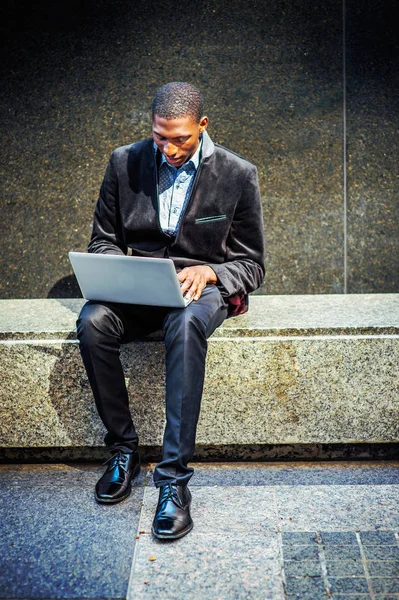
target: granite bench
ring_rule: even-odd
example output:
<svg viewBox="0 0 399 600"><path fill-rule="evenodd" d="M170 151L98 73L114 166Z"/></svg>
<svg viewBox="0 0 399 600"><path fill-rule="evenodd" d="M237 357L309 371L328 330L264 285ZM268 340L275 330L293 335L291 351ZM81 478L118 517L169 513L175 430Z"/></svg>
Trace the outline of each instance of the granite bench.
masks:
<svg viewBox="0 0 399 600"><path fill-rule="evenodd" d="M363 457L373 448L378 453L389 447L397 450L399 439L399 395L397 370L399 359L399 294L368 295L254 296L250 297L250 310L246 315L230 319L210 337L205 386L197 439L199 456L226 458L327 457L347 456L355 444ZM64 458L90 456L103 446L104 429L95 409L90 389L80 358L74 323L84 301L80 299L45 299L41 300L0 300L0 458L25 458L30 453L48 456L57 452ZM123 346L121 354L131 398L131 408L143 447L156 454L161 443L164 420L164 352L162 340L154 337Z"/></svg>

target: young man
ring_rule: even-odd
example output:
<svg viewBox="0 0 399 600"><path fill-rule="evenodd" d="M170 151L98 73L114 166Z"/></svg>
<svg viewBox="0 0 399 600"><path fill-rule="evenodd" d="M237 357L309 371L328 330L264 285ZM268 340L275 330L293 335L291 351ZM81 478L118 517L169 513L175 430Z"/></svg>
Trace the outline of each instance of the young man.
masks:
<svg viewBox="0 0 399 600"><path fill-rule="evenodd" d="M119 357L119 345L156 330L163 329L166 351L166 425L163 443L163 456L154 473L154 481L160 492L152 533L160 539L175 539L187 534L193 527L190 511L191 495L187 485L194 471L187 465L193 456L204 379L207 339L227 316L239 314L247 310L247 294L260 286L264 276L263 224L256 168L243 158L212 142L207 133L208 118L204 116L202 94L189 83L172 82L159 89L152 103L152 137L117 149L112 155L105 174L95 212L93 230L88 252L126 254L129 247L134 256L168 257L174 261L183 293L192 296L194 300L186 309L176 309L89 301L83 308L77 323L81 353L99 414L107 430L105 442L111 453L107 470L96 485L96 500L105 503L119 502L129 495L132 481L139 471L138 437L132 421L123 371Z"/></svg>

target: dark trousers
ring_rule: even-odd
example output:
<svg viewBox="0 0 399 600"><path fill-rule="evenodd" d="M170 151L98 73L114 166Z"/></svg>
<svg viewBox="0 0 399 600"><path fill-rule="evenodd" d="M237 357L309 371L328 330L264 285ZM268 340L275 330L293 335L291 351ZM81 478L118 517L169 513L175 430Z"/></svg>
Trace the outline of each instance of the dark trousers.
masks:
<svg viewBox="0 0 399 600"><path fill-rule="evenodd" d="M158 487L164 483L187 484L193 473L193 469L187 466L194 453L196 430L199 414L204 380L207 339L228 315L226 305L218 289L211 284L204 288L201 298L183 309L121 304L89 301L83 307L77 322L77 330L82 358L92 389L98 412L107 430L105 442L111 451L120 450L130 453L138 447L138 436L132 421L124 375L119 355L120 345L162 329L166 348L166 425L164 435L162 460L155 468L154 481Z"/></svg>

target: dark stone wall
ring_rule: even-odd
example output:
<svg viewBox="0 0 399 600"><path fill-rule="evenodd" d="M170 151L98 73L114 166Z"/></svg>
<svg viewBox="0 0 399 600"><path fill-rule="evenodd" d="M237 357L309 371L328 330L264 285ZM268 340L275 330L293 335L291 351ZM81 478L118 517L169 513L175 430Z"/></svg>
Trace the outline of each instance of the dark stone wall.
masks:
<svg viewBox="0 0 399 600"><path fill-rule="evenodd" d="M348 132L347 139L348 149L348 290L353 293L374 292L399 292L399 286L399 9L397 2L385 0L348 0L347 17L347 114Z"/></svg>
<svg viewBox="0 0 399 600"><path fill-rule="evenodd" d="M85 250L90 233L93 208L109 155L114 148L150 135L149 105L154 91L168 80L187 80L198 86L206 95L211 137L253 161L258 167L263 200L267 251L267 275L261 293L284 294L300 293L399 292L398 211L398 50L396 0L346 0L346 11L338 0L209 0L179 4L169 1L112 0L25 3L8 0L1 7L2 81L0 97L2 119L1 254L1 298L79 296L67 256L68 250Z"/></svg>

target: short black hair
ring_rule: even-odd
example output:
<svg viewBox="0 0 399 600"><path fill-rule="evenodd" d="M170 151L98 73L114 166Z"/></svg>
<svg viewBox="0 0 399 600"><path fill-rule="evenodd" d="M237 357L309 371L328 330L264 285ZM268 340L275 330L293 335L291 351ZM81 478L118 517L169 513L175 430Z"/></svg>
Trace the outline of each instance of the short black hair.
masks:
<svg viewBox="0 0 399 600"><path fill-rule="evenodd" d="M169 120L189 116L194 122L199 123L203 115L204 105L204 99L202 94L197 88L190 84L185 82L170 82L161 87L156 93L153 99L151 108L152 110L152 119L155 115Z"/></svg>

